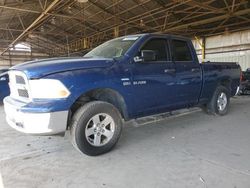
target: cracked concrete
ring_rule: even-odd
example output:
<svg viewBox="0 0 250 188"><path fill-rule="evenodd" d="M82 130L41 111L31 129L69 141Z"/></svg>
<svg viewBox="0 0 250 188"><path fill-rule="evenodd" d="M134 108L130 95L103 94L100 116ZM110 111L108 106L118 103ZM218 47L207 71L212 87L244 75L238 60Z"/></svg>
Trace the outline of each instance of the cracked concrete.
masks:
<svg viewBox="0 0 250 188"><path fill-rule="evenodd" d="M169 118L140 126L134 126L130 123L125 126L122 136L116 148L111 153L96 157L89 157L81 154L72 147L68 139L68 135L65 137L43 137L26 135L15 131L8 126L4 119L3 106L0 107L0 187L8 188L45 187L84 187L93 188L97 187L120 188L147 188L176 187L205 188L209 187L246 188L250 188L250 97L245 96L232 99L230 112L226 117L210 116L196 110L191 113Z"/></svg>

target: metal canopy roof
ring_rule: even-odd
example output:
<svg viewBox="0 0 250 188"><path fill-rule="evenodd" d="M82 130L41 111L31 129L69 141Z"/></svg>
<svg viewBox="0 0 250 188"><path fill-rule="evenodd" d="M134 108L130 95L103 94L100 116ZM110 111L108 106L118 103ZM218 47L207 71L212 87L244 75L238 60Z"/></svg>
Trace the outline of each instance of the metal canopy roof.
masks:
<svg viewBox="0 0 250 188"><path fill-rule="evenodd" d="M250 28L250 0L101 0L17 0L0 0L0 55L7 53L16 43L25 42L31 45L34 51L46 53L54 56L68 53L83 52L106 40L123 35L149 32L177 34L190 37L197 36L206 36L248 29Z"/></svg>

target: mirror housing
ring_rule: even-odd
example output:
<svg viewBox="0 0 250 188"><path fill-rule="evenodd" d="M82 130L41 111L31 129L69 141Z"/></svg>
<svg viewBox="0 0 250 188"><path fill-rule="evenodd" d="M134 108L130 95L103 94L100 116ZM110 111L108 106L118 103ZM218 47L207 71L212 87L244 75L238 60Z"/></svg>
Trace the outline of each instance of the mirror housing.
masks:
<svg viewBox="0 0 250 188"><path fill-rule="evenodd" d="M155 51L151 50L142 50L141 52L141 56L144 61L155 61L156 59L156 55Z"/></svg>
<svg viewBox="0 0 250 188"><path fill-rule="evenodd" d="M142 50L141 52L141 56L135 56L134 58L134 62L140 62L155 61L156 59L156 52L152 50Z"/></svg>

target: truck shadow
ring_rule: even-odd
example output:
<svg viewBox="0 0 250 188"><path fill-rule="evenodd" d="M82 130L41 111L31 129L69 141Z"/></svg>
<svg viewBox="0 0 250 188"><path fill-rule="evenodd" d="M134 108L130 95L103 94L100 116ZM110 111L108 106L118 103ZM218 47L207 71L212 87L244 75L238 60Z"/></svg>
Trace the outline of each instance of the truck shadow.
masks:
<svg viewBox="0 0 250 188"><path fill-rule="evenodd" d="M154 139L157 140L171 140L171 139L176 137L176 131L182 130L188 131L188 129L195 129L195 127L202 126L203 121L209 121L212 123L215 116L212 117L204 113L200 112L194 112L190 114L181 115L177 117L173 116L174 117L168 117L164 119L162 119L156 122L153 122L141 125L136 125L136 127L133 123L129 123L125 125L121 139L119 143L120 147L128 147L132 144L140 144L140 143L145 141Z"/></svg>
<svg viewBox="0 0 250 188"><path fill-rule="evenodd" d="M181 114L176 117L175 116L171 116L156 122L152 122L140 125L138 125L133 122L129 122L125 124L122 135L117 147L119 149L123 149L140 145L144 147L147 147L151 145L150 142L161 145L162 144L170 142L171 140L181 138L195 136L194 132L216 131L217 125L223 126L227 126L227 121L228 116L240 116L241 113L247 112L247 108L241 108L247 105L245 100L242 100L237 97L237 98L231 100L230 109L227 115L223 116L209 115L201 111L196 111L189 113L183 115ZM145 142L145 144L142 143Z"/></svg>

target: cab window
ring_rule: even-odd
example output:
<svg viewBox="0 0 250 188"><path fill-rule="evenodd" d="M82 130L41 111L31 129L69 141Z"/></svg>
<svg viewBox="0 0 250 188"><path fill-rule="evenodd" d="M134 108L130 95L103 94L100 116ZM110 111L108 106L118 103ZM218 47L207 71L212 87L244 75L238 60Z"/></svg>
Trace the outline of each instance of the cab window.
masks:
<svg viewBox="0 0 250 188"><path fill-rule="evenodd" d="M151 39L150 41L146 42L146 44L141 48L141 52L143 50L151 50L155 52L156 56L155 62L156 61L167 61L168 59L167 49L167 45L166 45L167 43L165 39Z"/></svg>
<svg viewBox="0 0 250 188"><path fill-rule="evenodd" d="M173 53L173 57L174 61L191 61L193 60L192 57L190 49L187 42L186 41L178 40L174 40L172 41Z"/></svg>

